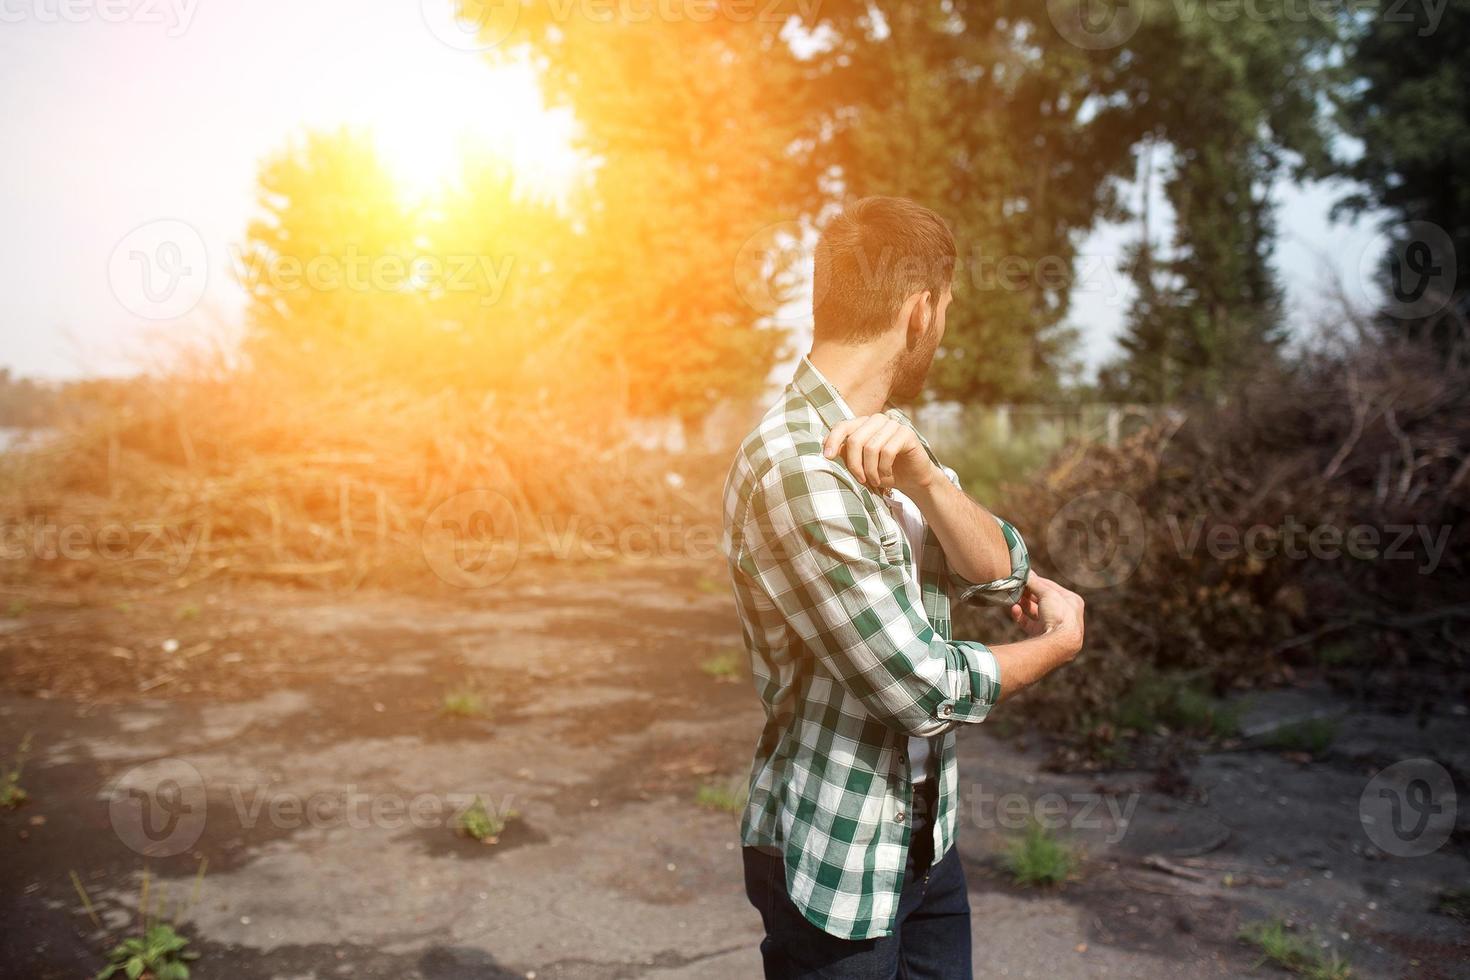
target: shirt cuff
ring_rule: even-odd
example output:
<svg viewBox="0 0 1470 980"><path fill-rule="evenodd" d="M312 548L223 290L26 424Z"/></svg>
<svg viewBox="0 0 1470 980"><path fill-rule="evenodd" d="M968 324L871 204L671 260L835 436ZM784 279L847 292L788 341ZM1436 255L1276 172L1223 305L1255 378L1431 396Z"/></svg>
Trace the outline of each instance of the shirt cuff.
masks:
<svg viewBox="0 0 1470 980"><path fill-rule="evenodd" d="M973 583L957 573L950 573L955 602L982 601L1000 605L1010 605L1019 601L1030 572L1029 553L1022 537L1012 524L999 517L995 517L1008 546L1011 560L1011 575L986 583Z"/></svg>
<svg viewBox="0 0 1470 980"><path fill-rule="evenodd" d="M1001 680L998 664L992 651L984 644L974 641L957 641L953 644L961 651L966 661L968 690L952 701L943 702L938 709L938 720L974 723L983 721L1000 698L1001 690Z"/></svg>

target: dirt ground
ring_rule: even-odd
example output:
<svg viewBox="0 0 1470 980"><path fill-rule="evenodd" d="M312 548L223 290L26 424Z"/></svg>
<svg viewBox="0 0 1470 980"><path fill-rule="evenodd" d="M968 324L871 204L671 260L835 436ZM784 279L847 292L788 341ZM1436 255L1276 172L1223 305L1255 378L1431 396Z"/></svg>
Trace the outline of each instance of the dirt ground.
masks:
<svg viewBox="0 0 1470 980"><path fill-rule="evenodd" d="M706 662L739 647L738 625L719 569L626 564L524 572L485 594L410 596L361 591L344 595L244 584L149 596L85 594L13 607L0 626L0 762L32 736L21 782L30 800L0 815L0 975L73 979L97 972L105 949L136 924L146 868L150 908L162 907L201 953L196 978L742 978L759 976L758 919L743 897L735 816L700 803L700 789L740 782L761 718L747 678L714 677ZM1277 972L1235 936L1246 921L1281 917L1311 940L1332 943L1363 977L1470 976L1470 926L1435 907L1443 889L1470 887L1470 837L1464 805L1449 841L1423 857L1386 855L1367 834L1359 801L1373 773L1400 759L1435 758L1464 787L1470 768L1470 719L1462 703L1421 718L1399 717L1309 686L1253 698L1247 724L1326 713L1338 718L1335 741L1316 756L1242 746L1189 758L1184 786L1146 771L1048 772L1049 746L1024 730L1024 700L1005 706L1020 732L1002 738L990 724L961 733L962 853L969 870L978 976L1224 978ZM997 857L1027 813L1052 819L1084 858L1074 879L1051 891L1011 886ZM497 844L479 844L455 833L455 816L476 797L509 818ZM474 691L483 710L466 718L446 713L446 693ZM70 873L81 882L98 920L90 918Z"/></svg>

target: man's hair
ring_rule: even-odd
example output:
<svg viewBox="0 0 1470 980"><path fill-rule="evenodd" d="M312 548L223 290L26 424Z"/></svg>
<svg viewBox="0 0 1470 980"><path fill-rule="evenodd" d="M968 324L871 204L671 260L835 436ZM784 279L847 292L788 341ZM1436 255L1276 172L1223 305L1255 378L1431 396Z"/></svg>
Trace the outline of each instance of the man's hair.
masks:
<svg viewBox="0 0 1470 980"><path fill-rule="evenodd" d="M957 253L953 236L943 219L931 210L905 198L869 197L856 201L830 221L820 236L815 250L813 292L814 337L819 340L859 341L873 338L888 330L907 296L923 290L931 291L931 303L937 303L952 279Z"/></svg>

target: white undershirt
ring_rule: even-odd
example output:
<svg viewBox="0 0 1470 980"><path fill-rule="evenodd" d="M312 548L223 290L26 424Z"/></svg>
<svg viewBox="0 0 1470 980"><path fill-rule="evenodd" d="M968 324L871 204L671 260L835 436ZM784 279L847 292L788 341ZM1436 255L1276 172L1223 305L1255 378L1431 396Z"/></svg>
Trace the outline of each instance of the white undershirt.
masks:
<svg viewBox="0 0 1470 980"><path fill-rule="evenodd" d="M918 506L899 491L893 490L890 495L883 498L893 516L903 531L909 543L912 559L913 578L918 582L922 559L926 526ZM928 775L928 762L932 747L932 738L910 737L908 741L908 751L911 768L912 783L922 782Z"/></svg>

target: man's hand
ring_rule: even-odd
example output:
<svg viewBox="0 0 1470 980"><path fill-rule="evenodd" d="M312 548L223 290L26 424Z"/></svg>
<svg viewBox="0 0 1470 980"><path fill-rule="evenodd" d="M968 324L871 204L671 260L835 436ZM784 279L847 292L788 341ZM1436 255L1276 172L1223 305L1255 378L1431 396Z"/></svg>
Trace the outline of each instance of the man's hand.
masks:
<svg viewBox="0 0 1470 980"><path fill-rule="evenodd" d="M843 421L833 427L824 442L824 454L828 459L841 456L854 476L871 490L878 492L896 489L911 497L930 486L936 478L944 478L911 428L885 414L876 414Z"/></svg>
<svg viewBox="0 0 1470 980"><path fill-rule="evenodd" d="M1084 601L1079 595L1032 571L1027 581L1027 587L1019 602L1010 607L1011 618L1031 637L1053 635L1067 652L1069 661L1081 649L1084 636Z"/></svg>

